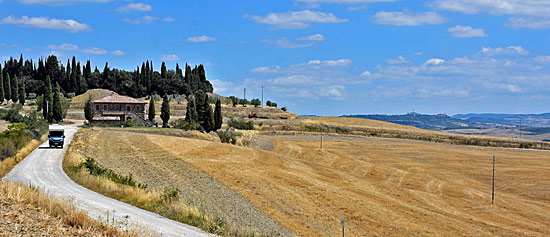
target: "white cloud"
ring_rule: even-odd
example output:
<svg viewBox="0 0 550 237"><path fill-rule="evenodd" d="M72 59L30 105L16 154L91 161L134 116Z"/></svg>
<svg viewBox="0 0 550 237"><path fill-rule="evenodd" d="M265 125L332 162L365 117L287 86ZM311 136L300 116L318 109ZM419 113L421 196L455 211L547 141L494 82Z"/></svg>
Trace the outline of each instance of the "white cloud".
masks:
<svg viewBox="0 0 550 237"><path fill-rule="evenodd" d="M63 51L74 51L79 49L77 45L68 43L64 43L60 45L48 45L47 48L49 49Z"/></svg>
<svg viewBox="0 0 550 237"><path fill-rule="evenodd" d="M305 10L303 11L292 11L281 13L270 13L266 16L260 16L254 15L249 17L258 23L273 25L279 28L286 29L301 29L305 28L309 26L313 23L337 23L348 22L348 19L340 19L333 14L329 13L320 12L316 11Z"/></svg>
<svg viewBox="0 0 550 237"><path fill-rule="evenodd" d="M452 37L459 38L463 38L482 37L487 37L487 35L484 31L483 29L477 28L478 29L470 27L472 26L467 26L457 25L456 26L446 29L448 30L446 31L450 33Z"/></svg>
<svg viewBox="0 0 550 237"><path fill-rule="evenodd" d="M138 11L150 11L152 10L152 6L147 4L141 3L131 3L117 8L116 10L119 12L123 12Z"/></svg>
<svg viewBox="0 0 550 237"><path fill-rule="evenodd" d="M327 67L332 67L347 66L351 64L353 60L349 59L340 59L338 60L328 60L324 61L320 60L311 60L306 64L311 65Z"/></svg>
<svg viewBox="0 0 550 237"><path fill-rule="evenodd" d="M396 0L296 0L297 3L303 3L307 5L305 6L312 7L318 7L320 4L325 3L344 4L362 4L380 2L389 2L398 1Z"/></svg>
<svg viewBox="0 0 550 237"><path fill-rule="evenodd" d="M301 40L318 41L324 41L325 39L325 37L321 34L313 34L315 35L304 36L306 37L301 37L297 38L297 40Z"/></svg>
<svg viewBox="0 0 550 237"><path fill-rule="evenodd" d="M169 54L171 55L163 55L159 58L162 60L167 61L176 61L181 59L180 57L174 54Z"/></svg>
<svg viewBox="0 0 550 237"><path fill-rule="evenodd" d="M172 22L176 21L176 19L172 17L166 17L162 19L162 21L167 22Z"/></svg>
<svg viewBox="0 0 550 237"><path fill-rule="evenodd" d="M91 30L90 26L86 24L80 23L74 20L70 19L67 20L44 17L33 17L23 16L19 18L13 16L9 16L0 20L0 24L11 24L16 25L21 27L38 28L48 29L63 30L73 33Z"/></svg>
<svg viewBox="0 0 550 237"><path fill-rule="evenodd" d="M49 4L53 5L60 4L66 4L80 2L90 2L103 3L112 1L110 0L17 0L20 2L26 4Z"/></svg>
<svg viewBox="0 0 550 237"><path fill-rule="evenodd" d="M428 60L422 65L439 65L445 62L445 60L437 58L433 58Z"/></svg>
<svg viewBox="0 0 550 237"><path fill-rule="evenodd" d="M523 17L513 17L508 20L507 25L508 26L512 28L519 29L523 28L530 29L550 29L550 18L545 18Z"/></svg>
<svg viewBox="0 0 550 237"><path fill-rule="evenodd" d="M306 48L315 45L315 43L314 42L306 43L295 43L290 41L285 38L280 38L282 39L272 40L262 40L261 42L268 44L273 45L277 47L284 48Z"/></svg>
<svg viewBox="0 0 550 237"><path fill-rule="evenodd" d="M227 82L217 79L213 79L215 80L208 80L212 83L214 90L214 92L218 94L222 93L229 92L236 88L236 86L231 82Z"/></svg>
<svg viewBox="0 0 550 237"><path fill-rule="evenodd" d="M258 67L251 70L252 73L275 73L279 71L280 70L280 66L273 66L269 67L265 66L266 67Z"/></svg>
<svg viewBox="0 0 550 237"><path fill-rule="evenodd" d="M52 50L54 51L51 51L47 54L50 55L54 55L58 57L65 57L66 55L64 52L60 51Z"/></svg>
<svg viewBox="0 0 550 237"><path fill-rule="evenodd" d="M499 48L501 47L495 48L487 47L483 47L481 53L487 55L491 56L498 55L528 55L531 53L530 52L521 46L509 46L505 48Z"/></svg>
<svg viewBox="0 0 550 237"><path fill-rule="evenodd" d="M370 71L364 71L361 75L361 76L368 77L372 74Z"/></svg>
<svg viewBox="0 0 550 237"><path fill-rule="evenodd" d="M534 62L546 64L550 64L550 56L544 56L540 55L542 56L536 56L534 60L536 61Z"/></svg>
<svg viewBox="0 0 550 237"><path fill-rule="evenodd" d="M408 63L409 61L402 56L400 56L396 59L386 59L386 63L389 64L399 64Z"/></svg>
<svg viewBox="0 0 550 237"><path fill-rule="evenodd" d="M126 54L122 51L120 50L113 50L115 51L111 51L111 52L112 55L121 56Z"/></svg>
<svg viewBox="0 0 550 237"><path fill-rule="evenodd" d="M214 37L203 35L201 36L194 37L190 37L186 40L189 42L193 42L196 43L205 42L216 41L216 38Z"/></svg>
<svg viewBox="0 0 550 237"><path fill-rule="evenodd" d="M146 15L141 18L125 18L124 21L125 21L132 24L149 24L154 23L157 19L158 21L159 17Z"/></svg>
<svg viewBox="0 0 550 237"><path fill-rule="evenodd" d="M324 97L328 97L341 98L344 94L345 86L341 85L333 85L322 89L320 93L320 95Z"/></svg>
<svg viewBox="0 0 550 237"><path fill-rule="evenodd" d="M372 17L374 22L381 24L401 26L417 26L427 24L439 24L443 23L447 20L436 12L415 13L404 11L406 12L393 12L379 11Z"/></svg>
<svg viewBox="0 0 550 237"><path fill-rule="evenodd" d="M470 14L474 14L484 12L495 15L512 15L535 16L548 17L550 10L550 1L540 0L435 0L432 5L435 9L442 10L446 10Z"/></svg>
<svg viewBox="0 0 550 237"><path fill-rule="evenodd" d="M94 54L99 55L108 53L108 51L102 48L92 47L88 47L90 48L86 48L82 49L82 52L90 54Z"/></svg>

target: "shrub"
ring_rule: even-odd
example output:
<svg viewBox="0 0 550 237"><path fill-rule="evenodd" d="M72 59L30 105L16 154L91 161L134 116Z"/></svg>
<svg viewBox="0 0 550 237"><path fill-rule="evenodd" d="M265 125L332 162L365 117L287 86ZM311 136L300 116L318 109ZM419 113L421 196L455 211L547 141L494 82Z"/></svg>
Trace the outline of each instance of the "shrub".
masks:
<svg viewBox="0 0 550 237"><path fill-rule="evenodd" d="M287 108L285 107L281 107L281 110L285 112L287 112Z"/></svg>
<svg viewBox="0 0 550 237"><path fill-rule="evenodd" d="M232 118L228 123L229 126L236 129L247 130L252 130L254 129L254 125L252 121L245 121L245 120L241 118L237 120Z"/></svg>
<svg viewBox="0 0 550 237"><path fill-rule="evenodd" d="M229 131L218 131L217 133L222 143L227 143L236 144L237 138L238 137L242 136L242 133Z"/></svg>
<svg viewBox="0 0 550 237"><path fill-rule="evenodd" d="M148 188L146 184L136 183L131 172L129 175L125 176L120 175L109 169L101 167L93 158L87 156L86 160L77 166L77 169L81 169L85 168L89 173L90 175L97 176L103 176L118 184L127 185L132 187L136 187L144 189Z"/></svg>
<svg viewBox="0 0 550 237"><path fill-rule="evenodd" d="M201 125L194 121L189 122L184 120L185 119L178 119L169 123L171 127L186 130L201 130Z"/></svg>

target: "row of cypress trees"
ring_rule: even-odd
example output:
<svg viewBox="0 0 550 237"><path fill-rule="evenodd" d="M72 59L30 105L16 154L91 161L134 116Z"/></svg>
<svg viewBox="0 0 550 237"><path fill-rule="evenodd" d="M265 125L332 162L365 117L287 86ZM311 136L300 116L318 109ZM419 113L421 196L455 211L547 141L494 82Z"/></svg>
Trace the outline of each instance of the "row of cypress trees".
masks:
<svg viewBox="0 0 550 237"><path fill-rule="evenodd" d="M11 77L9 73L2 73L2 67L0 64L0 105L5 101L3 100L9 101L10 99L15 103L19 102L23 105L26 99L25 83L20 83L16 76ZM6 75L4 80L4 74Z"/></svg>

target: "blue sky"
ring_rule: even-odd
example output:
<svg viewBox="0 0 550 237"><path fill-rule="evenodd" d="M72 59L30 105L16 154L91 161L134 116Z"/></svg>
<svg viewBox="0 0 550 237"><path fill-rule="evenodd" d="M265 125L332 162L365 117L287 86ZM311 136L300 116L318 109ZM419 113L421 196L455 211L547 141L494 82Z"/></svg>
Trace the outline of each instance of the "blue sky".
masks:
<svg viewBox="0 0 550 237"><path fill-rule="evenodd" d="M473 112L518 113L550 113L550 1L524 0L423 0L419 1L361 0L171 1L63 0L0 0L0 57L2 61L22 53L26 59L56 54L62 62L75 55L81 62L89 59L102 70L106 60L113 67L132 70L146 60L153 60L157 71L164 60L172 70L176 63L205 64L208 79L213 82L216 94L242 96L243 88L247 88L247 99L258 98L264 85L264 100L271 100L299 114L335 115L350 114L404 114L414 109L421 113L444 113L451 114Z"/></svg>

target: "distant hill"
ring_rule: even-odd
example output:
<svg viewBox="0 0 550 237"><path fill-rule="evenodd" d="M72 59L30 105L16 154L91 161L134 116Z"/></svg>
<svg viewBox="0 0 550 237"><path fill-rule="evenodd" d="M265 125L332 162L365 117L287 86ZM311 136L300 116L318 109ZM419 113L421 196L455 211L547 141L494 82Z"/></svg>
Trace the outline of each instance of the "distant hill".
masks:
<svg viewBox="0 0 550 237"><path fill-rule="evenodd" d="M550 113L536 114L503 114L483 113L479 114L471 113L469 114L461 114L453 115L452 118L466 120L472 123L487 124L497 124L513 126L519 126L521 121L521 126L536 127L550 127Z"/></svg>
<svg viewBox="0 0 550 237"><path fill-rule="evenodd" d="M457 128L474 127L479 124L472 123L467 120L463 120L450 117L444 114L434 115L430 115L414 113L414 126L419 128L435 130L441 130L453 128ZM360 118L383 121L388 122L412 126L413 124L413 113L401 115L345 115L340 117L347 117Z"/></svg>

